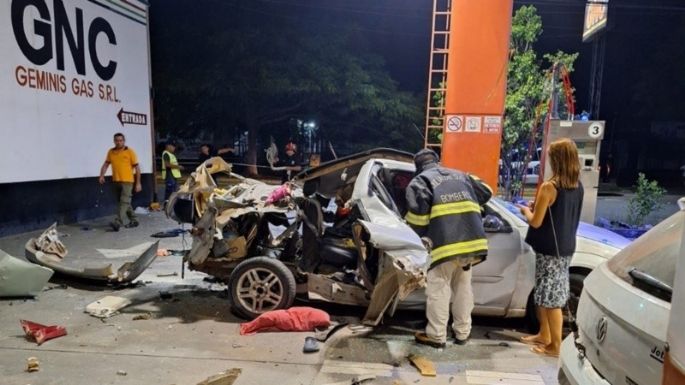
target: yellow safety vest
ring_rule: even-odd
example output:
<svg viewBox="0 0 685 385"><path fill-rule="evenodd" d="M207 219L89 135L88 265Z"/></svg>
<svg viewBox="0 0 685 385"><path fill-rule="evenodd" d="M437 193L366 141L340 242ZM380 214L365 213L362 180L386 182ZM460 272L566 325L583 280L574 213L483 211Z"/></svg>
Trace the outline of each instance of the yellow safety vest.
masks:
<svg viewBox="0 0 685 385"><path fill-rule="evenodd" d="M166 180L166 172L167 168L166 167L165 156L166 154L169 158L171 166L172 165L178 165L178 162L176 156L172 153L168 151L165 150L162 155L162 178ZM171 171L171 175L175 178L177 179L181 177L181 173L179 169L177 168L172 168Z"/></svg>

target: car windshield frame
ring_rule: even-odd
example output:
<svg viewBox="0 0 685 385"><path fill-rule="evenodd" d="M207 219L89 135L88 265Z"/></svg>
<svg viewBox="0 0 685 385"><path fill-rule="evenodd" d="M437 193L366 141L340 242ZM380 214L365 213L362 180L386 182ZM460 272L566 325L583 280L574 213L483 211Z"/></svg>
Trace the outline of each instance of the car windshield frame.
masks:
<svg viewBox="0 0 685 385"><path fill-rule="evenodd" d="M680 254L685 218L685 212L681 211L664 220L648 232L635 240L608 262L608 267L611 272L629 284L654 297L670 303L675 277L675 267Z"/></svg>

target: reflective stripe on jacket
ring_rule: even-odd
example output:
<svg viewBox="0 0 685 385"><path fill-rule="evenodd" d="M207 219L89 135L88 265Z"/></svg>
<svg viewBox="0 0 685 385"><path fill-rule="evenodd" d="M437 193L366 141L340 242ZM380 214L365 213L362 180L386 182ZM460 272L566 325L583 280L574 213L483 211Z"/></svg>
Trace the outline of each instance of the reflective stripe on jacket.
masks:
<svg viewBox="0 0 685 385"><path fill-rule="evenodd" d="M178 165L178 162L176 156L172 153L168 151L165 150L162 155L162 178L166 180L166 174L167 170L165 158L165 155L169 157L170 163L169 161L170 165ZM177 168L171 168L171 175L175 178L177 179L181 177L181 173L179 169Z"/></svg>
<svg viewBox="0 0 685 385"><path fill-rule="evenodd" d="M487 241L482 223L481 208L490 198L492 194L491 188L478 178L459 171L430 164L424 171L413 179L407 188L406 194L408 209L405 219L420 236L429 238L433 243L431 268L443 262L459 258L484 260L487 254Z"/></svg>

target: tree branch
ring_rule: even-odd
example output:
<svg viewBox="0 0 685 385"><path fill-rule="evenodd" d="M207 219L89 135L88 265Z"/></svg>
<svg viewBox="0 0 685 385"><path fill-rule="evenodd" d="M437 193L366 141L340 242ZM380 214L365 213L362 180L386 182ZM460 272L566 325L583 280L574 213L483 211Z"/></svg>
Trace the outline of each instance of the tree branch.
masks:
<svg viewBox="0 0 685 385"><path fill-rule="evenodd" d="M262 125L277 122L287 118L293 112L300 108L304 105L304 101L300 101L291 106L272 111L265 114L259 117L258 120L259 124Z"/></svg>

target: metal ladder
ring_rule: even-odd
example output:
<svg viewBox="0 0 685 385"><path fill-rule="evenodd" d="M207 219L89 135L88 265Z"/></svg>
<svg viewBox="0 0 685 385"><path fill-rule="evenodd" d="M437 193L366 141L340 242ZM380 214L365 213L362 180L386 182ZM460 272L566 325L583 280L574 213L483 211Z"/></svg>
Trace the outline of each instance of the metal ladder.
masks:
<svg viewBox="0 0 685 385"><path fill-rule="evenodd" d="M451 6L451 0L433 0L433 14L432 23L431 46L428 80L428 89L426 107L425 136L425 148L440 149L444 122L447 77Z"/></svg>

